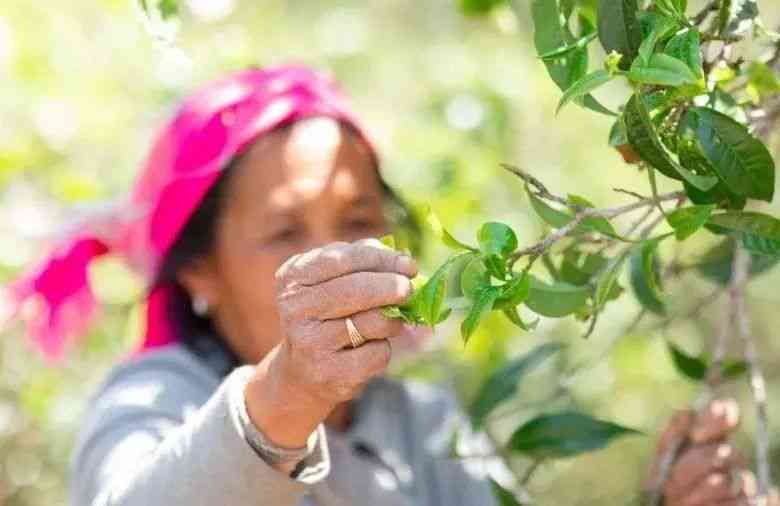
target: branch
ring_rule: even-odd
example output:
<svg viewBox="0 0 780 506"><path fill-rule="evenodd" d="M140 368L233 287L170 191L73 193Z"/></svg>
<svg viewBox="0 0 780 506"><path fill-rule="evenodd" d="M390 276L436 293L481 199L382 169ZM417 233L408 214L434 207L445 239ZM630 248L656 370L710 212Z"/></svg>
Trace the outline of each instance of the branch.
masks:
<svg viewBox="0 0 780 506"><path fill-rule="evenodd" d="M680 191L659 195L657 199L651 198L644 199L634 203L616 207L603 209L587 208L577 213L570 222L553 232L540 242L534 245L516 252L512 256L513 260L529 255L535 258L542 254L560 240L574 232L577 228L585 219L590 218L599 217L608 219L640 209L656 205L661 202L685 199L685 193Z"/></svg>
<svg viewBox="0 0 780 506"><path fill-rule="evenodd" d="M769 456L769 428L765 382L758 360L757 349L751 331L745 303L745 286L747 282L751 261L751 257L742 245L737 241L733 267L732 299L736 316L736 326L738 335L744 346L744 356L749 368L749 380L754 402L756 422L756 436L755 440L756 450L758 493L758 505L767 505L771 484L771 472Z"/></svg>
<svg viewBox="0 0 780 506"><path fill-rule="evenodd" d="M713 12L717 12L719 8L719 0L711 0L703 9L694 16L691 20L694 25L701 25L705 21L709 14Z"/></svg>
<svg viewBox="0 0 780 506"><path fill-rule="evenodd" d="M501 166L508 171L518 177L529 185L536 189L536 195L544 199L556 202L568 207L572 207L572 204L565 199L551 193L541 181L517 167L506 163L502 163Z"/></svg>

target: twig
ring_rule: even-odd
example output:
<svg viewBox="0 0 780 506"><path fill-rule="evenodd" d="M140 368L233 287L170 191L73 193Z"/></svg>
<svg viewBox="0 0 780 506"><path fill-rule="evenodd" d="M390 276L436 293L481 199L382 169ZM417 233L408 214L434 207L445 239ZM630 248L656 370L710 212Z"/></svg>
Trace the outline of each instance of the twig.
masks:
<svg viewBox="0 0 780 506"><path fill-rule="evenodd" d="M537 195L541 198L561 204L568 207L575 207L565 199L551 193L541 181L517 167L506 163L502 163L501 166L511 173L517 176L531 186L536 189Z"/></svg>
<svg viewBox="0 0 780 506"><path fill-rule="evenodd" d="M711 0L707 5L691 19L692 23L697 26L702 24L706 19L709 14L718 10L719 6L719 0Z"/></svg>
<svg viewBox="0 0 780 506"><path fill-rule="evenodd" d="M614 188L612 190L618 193L622 193L636 198L640 200L643 200L647 198L647 197L636 192L629 190L621 188Z"/></svg>
<svg viewBox="0 0 780 506"><path fill-rule="evenodd" d="M685 195L684 192L673 192L661 195L657 199L646 199L630 204L611 208L601 209L590 208L584 209L576 214L570 222L553 232L540 242L534 245L516 252L510 257L515 260L524 256L528 256L537 257L546 251L557 242L570 234L587 218L599 217L608 219L640 209L655 205L659 202L684 199Z"/></svg>
<svg viewBox="0 0 780 506"><path fill-rule="evenodd" d="M737 333L744 346L744 358L748 364L750 385L753 396L756 420L756 435L755 439L756 451L758 492L757 504L766 505L771 485L771 472L769 454L769 429L765 382L758 359L758 355L754 339L751 333L749 320L745 303L745 289L751 262L751 257L742 245L736 242L733 269L733 291L732 296L736 318Z"/></svg>

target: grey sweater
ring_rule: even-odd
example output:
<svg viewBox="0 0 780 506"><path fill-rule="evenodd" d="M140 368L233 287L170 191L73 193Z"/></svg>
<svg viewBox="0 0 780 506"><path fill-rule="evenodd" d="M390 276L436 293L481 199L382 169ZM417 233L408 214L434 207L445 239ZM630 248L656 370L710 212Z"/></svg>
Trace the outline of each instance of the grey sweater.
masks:
<svg viewBox="0 0 780 506"><path fill-rule="evenodd" d="M485 472L491 464L479 459L458 460L449 458L452 434L462 417L452 396L443 389L416 383L378 378L370 382L355 407L355 421L347 432L335 432L320 425L316 447L295 479L269 466L246 441L237 406L243 400L243 388L252 372L252 366L237 367L223 379L214 369L185 347L177 345L146 353L115 367L89 404L74 456L71 480L71 504L87 506L227 505L294 506L370 505L375 506L490 506L495 504Z"/></svg>

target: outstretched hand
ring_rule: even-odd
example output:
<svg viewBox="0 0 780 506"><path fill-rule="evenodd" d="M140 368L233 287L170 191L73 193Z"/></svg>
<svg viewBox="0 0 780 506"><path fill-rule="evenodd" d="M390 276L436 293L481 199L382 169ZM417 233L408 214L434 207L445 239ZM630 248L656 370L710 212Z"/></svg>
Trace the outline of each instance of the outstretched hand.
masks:
<svg viewBox="0 0 780 506"><path fill-rule="evenodd" d="M673 447L681 445L676 458L672 464L663 487L664 506L748 506L757 493L756 479L748 469L746 460L728 440L738 426L740 417L738 405L733 399L714 401L699 413L688 410L678 412L671 420L660 438L650 475L644 486L649 490L657 481L664 458ZM780 500L773 490L768 506L780 506Z"/></svg>

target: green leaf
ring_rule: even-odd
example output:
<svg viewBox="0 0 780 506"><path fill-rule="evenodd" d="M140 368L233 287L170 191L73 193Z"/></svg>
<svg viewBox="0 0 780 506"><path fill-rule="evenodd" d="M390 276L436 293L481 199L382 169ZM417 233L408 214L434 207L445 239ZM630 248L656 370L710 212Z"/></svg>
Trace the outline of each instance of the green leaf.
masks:
<svg viewBox="0 0 780 506"><path fill-rule="evenodd" d="M540 416L524 424L513 433L508 444L510 450L537 458L566 458L604 448L617 438L640 433L636 430L624 427L611 422L599 420L583 414L574 412L563 413Z"/></svg>
<svg viewBox="0 0 780 506"><path fill-rule="evenodd" d="M428 207L425 213L425 218L435 236L450 248L457 250L467 250L475 252L478 250L473 247L461 242L452 236L443 226L437 215L434 212L431 207Z"/></svg>
<svg viewBox="0 0 780 506"><path fill-rule="evenodd" d="M730 233L736 233L747 250L754 253L775 256L780 256L780 220L766 214L755 212L745 212L736 211L711 215L708 224Z"/></svg>
<svg viewBox="0 0 780 506"><path fill-rule="evenodd" d="M487 222L482 225L478 232L477 236L480 250L484 258L485 265L490 272L499 279L504 279L506 275L506 261L508 256L517 248L518 242L515 232L508 226L502 223L492 222Z"/></svg>
<svg viewBox="0 0 780 506"><path fill-rule="evenodd" d="M614 290L617 284L617 280L624 265L627 255L622 255L610 260L605 268L600 274L596 284L595 299L595 306L599 308L603 307L606 303L613 298Z"/></svg>
<svg viewBox="0 0 780 506"><path fill-rule="evenodd" d="M637 64L648 65L652 54L654 53L658 42L677 29L679 25L676 20L656 13L647 13L650 14L656 14L650 18L653 20L651 32L644 38L638 50L638 57L634 62L632 66L637 66Z"/></svg>
<svg viewBox="0 0 780 506"><path fill-rule="evenodd" d="M515 233L512 228L505 224L496 222L487 222L482 225L478 232L477 236L480 249L483 255L488 256L494 255L498 256L505 257L512 253L518 247L518 241Z"/></svg>
<svg viewBox="0 0 780 506"><path fill-rule="evenodd" d="M734 37L748 33L753 27L759 15L759 9L756 0L723 0L719 14L719 19L720 35L725 38Z"/></svg>
<svg viewBox="0 0 780 506"><path fill-rule="evenodd" d="M702 175L696 174L683 167L673 159L659 139L648 112L639 96L634 94L627 104L624 114L629 141L642 159L668 177L679 180L684 180L696 188L705 192L713 188L718 181L717 177L709 175Z"/></svg>
<svg viewBox="0 0 780 506"><path fill-rule="evenodd" d="M685 376L695 381L701 381L705 379L707 374L708 365L703 359L689 355L669 341L667 346L676 369Z"/></svg>
<svg viewBox="0 0 780 506"><path fill-rule="evenodd" d="M578 228L600 233L607 236L615 238L620 240L624 240L616 231L606 217L587 217L581 222ZM582 208L594 208L595 206L590 202L582 197L571 194L568 197L568 201L574 206Z"/></svg>
<svg viewBox="0 0 780 506"><path fill-rule="evenodd" d="M556 318L566 316L576 312L584 307L590 294L590 288L586 286L577 286L562 282L548 284L530 275L530 294L525 303L527 307L539 315Z"/></svg>
<svg viewBox="0 0 780 506"><path fill-rule="evenodd" d="M473 299L477 296L478 292L483 288L490 285L490 276L484 263L481 258L475 257L468 262L461 274L460 280L462 293L468 298Z"/></svg>
<svg viewBox="0 0 780 506"><path fill-rule="evenodd" d="M667 215L667 220L669 224L675 231L676 238L681 241L686 239L692 235L703 226L707 222L715 207L714 205L696 205L678 209Z"/></svg>
<svg viewBox="0 0 780 506"><path fill-rule="evenodd" d="M467 15L483 15L489 13L492 9L498 5L506 2L506 0L459 0L459 5L462 12Z"/></svg>
<svg viewBox="0 0 780 506"><path fill-rule="evenodd" d="M635 294L642 307L658 315L666 315L666 306L660 294L659 264L657 254L658 240L651 240L643 243L641 247L635 249L631 256L630 267L630 274L631 284Z"/></svg>
<svg viewBox="0 0 780 506"><path fill-rule="evenodd" d="M604 69L592 72L576 82L569 88L564 93L556 110L556 114L567 104L573 100L583 97L596 89L612 80L612 76Z"/></svg>
<svg viewBox="0 0 780 506"><path fill-rule="evenodd" d="M536 49L538 55L544 55L575 43L576 39L571 32L565 22L569 18L561 15L560 4L558 0L531 0L531 11L534 24L534 41ZM579 80L587 73L588 65L588 55L587 46L574 49L559 57L543 61L551 78L562 91L566 90ZM603 106L589 94L582 99L583 106L596 112L611 115L615 114Z"/></svg>
<svg viewBox="0 0 780 506"><path fill-rule="evenodd" d="M431 326L435 326L440 320L443 302L447 291L447 283L449 275L449 270L455 262L460 259L461 255L457 255L449 259L441 266L437 270L423 286L416 291L414 295L415 303L417 309L424 322Z"/></svg>
<svg viewBox="0 0 780 506"><path fill-rule="evenodd" d="M511 490L506 489L496 482L493 478L489 478L489 479L494 496L496 498L498 506L524 506Z"/></svg>
<svg viewBox="0 0 780 506"><path fill-rule="evenodd" d="M679 33L670 39L664 50L666 54L684 62L697 78L703 75L702 58L700 34L695 28L691 28Z"/></svg>
<svg viewBox="0 0 780 506"><path fill-rule="evenodd" d="M487 286L482 288L476 296L473 304L466 317L461 324L461 336L465 344L469 339L483 318L493 309L493 305L500 293L497 287Z"/></svg>
<svg viewBox="0 0 780 506"><path fill-rule="evenodd" d="M553 228L560 228L571 222L575 218L572 214L562 211L557 210L535 195L527 187L526 189L533 209L542 220ZM611 224L605 217L587 217L579 224L575 231L578 232L584 232L588 231L597 232L607 236L622 240L624 239L619 235ZM570 195L568 199L572 206L583 208L590 208L594 207L591 203L581 197L574 195Z"/></svg>
<svg viewBox="0 0 780 506"><path fill-rule="evenodd" d="M576 41L568 29L564 27L558 0L532 0L531 5L532 16L534 23L534 40L537 54L542 55L569 45ZM570 51L563 57L550 61L544 61L546 67L551 78L562 91L567 89L587 72L588 56L586 47Z"/></svg>
<svg viewBox="0 0 780 506"><path fill-rule="evenodd" d="M495 305L495 309L502 309L508 307L514 307L526 301L530 294L530 276L524 272L519 274L514 274L512 278L500 288L500 293Z"/></svg>
<svg viewBox="0 0 780 506"><path fill-rule="evenodd" d="M178 0L159 0L158 6L162 19L166 20L179 14Z"/></svg>
<svg viewBox="0 0 780 506"><path fill-rule="evenodd" d="M629 143L627 138L625 124L622 115L616 119L610 131L609 138L609 145L616 148L625 145Z"/></svg>
<svg viewBox="0 0 780 506"><path fill-rule="evenodd" d="M570 249L565 252L560 266L560 280L573 285L581 286L586 285L591 282L593 276L602 271L608 263L608 259L597 253L582 253L576 250Z"/></svg>
<svg viewBox="0 0 780 506"><path fill-rule="evenodd" d="M599 0L598 13L598 28L599 38L604 49L607 54L615 51L623 55L620 66L623 70L628 70L637 54L642 41L641 27L637 16L638 10L637 0Z"/></svg>
<svg viewBox="0 0 780 506"><path fill-rule="evenodd" d="M538 56L539 59L547 60L551 60L565 56L577 49L581 49L585 47L598 36L593 32L582 37L573 43L556 49Z"/></svg>
<svg viewBox="0 0 780 506"><path fill-rule="evenodd" d="M534 321L530 323L523 321L519 314L516 307L506 307L501 310L510 321L516 326L525 331L530 331L535 329L539 322L538 318Z"/></svg>
<svg viewBox="0 0 780 506"><path fill-rule="evenodd" d="M699 83L699 79L683 61L665 54L657 53L651 55L646 63L639 59L635 60L628 74L629 80L639 84L679 87L687 84L691 85L695 85Z"/></svg>
<svg viewBox="0 0 780 506"><path fill-rule="evenodd" d="M538 346L529 352L508 362L505 366L493 373L482 386L472 403L469 411L473 427L479 429L490 412L515 394L518 386L525 376L530 373L545 361L564 347L558 343L546 343Z"/></svg>
<svg viewBox="0 0 780 506"><path fill-rule="evenodd" d="M526 189L533 209L542 220L553 228L561 228L570 222L574 218L571 214L558 210L550 206L544 201L532 193L528 187Z"/></svg>
<svg viewBox="0 0 780 506"><path fill-rule="evenodd" d="M682 375L691 380L699 382L705 380L711 365L707 357L697 357L690 355L672 343L668 341L667 346L673 362L676 368ZM743 361L728 360L723 362L721 374L724 379L733 379L745 373L747 369L747 363Z"/></svg>
<svg viewBox="0 0 780 506"><path fill-rule="evenodd" d="M739 195L771 202L773 197L775 178L775 165L771 154L764 144L750 134L746 128L729 117L711 109L699 107L689 109L683 122L695 131L703 153L715 169L718 175L730 190Z"/></svg>
<svg viewBox="0 0 780 506"><path fill-rule="evenodd" d="M697 271L704 277L724 286L727 286L732 276L732 272L734 248L734 239L729 237L719 243L706 252L696 264ZM770 256L752 253L752 260L750 268L750 276L758 275L774 267L780 260L780 256Z"/></svg>

